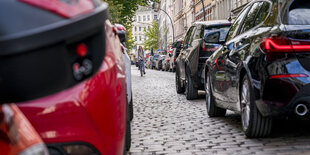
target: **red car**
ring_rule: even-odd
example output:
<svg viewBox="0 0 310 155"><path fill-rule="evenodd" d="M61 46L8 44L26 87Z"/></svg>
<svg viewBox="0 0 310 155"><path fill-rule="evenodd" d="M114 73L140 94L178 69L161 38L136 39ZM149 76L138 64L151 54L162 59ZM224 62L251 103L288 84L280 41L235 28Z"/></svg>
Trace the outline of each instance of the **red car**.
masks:
<svg viewBox="0 0 310 155"><path fill-rule="evenodd" d="M24 155L43 155L47 154L47 150L42 140L35 130L31 125L27 119L19 109L16 105L12 104L8 105L9 104L0 105L0 146L1 154L6 155L13 155L17 154Z"/></svg>
<svg viewBox="0 0 310 155"><path fill-rule="evenodd" d="M123 154L125 150L125 141L130 144L130 138L125 138L126 133L130 135L130 122L127 116L126 88L125 81L126 77L122 51L116 29L108 20L107 4L103 4L98 0L78 0L74 1L54 0L18 0L14 1L5 0L0 7L2 11L6 13L7 17L0 16L1 27L3 31L0 35L0 85L0 103L13 102L18 102L17 105L27 118L46 144L50 154L101 154L116 155ZM46 96L54 93L58 94Z"/></svg>

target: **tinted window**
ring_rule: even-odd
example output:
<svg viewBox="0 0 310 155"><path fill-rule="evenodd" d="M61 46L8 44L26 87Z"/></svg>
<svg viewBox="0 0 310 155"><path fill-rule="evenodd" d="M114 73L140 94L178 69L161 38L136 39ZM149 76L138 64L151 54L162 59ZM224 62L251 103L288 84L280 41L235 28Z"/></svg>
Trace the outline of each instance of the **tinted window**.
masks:
<svg viewBox="0 0 310 155"><path fill-rule="evenodd" d="M243 19L246 15L250 7L246 7L248 8L244 9L244 11L240 13L240 14L231 27L228 34L226 41L228 41L233 38L237 35L238 31Z"/></svg>
<svg viewBox="0 0 310 155"><path fill-rule="evenodd" d="M254 26L255 24L255 26L263 22L266 18L269 13L270 3L266 2L264 2L262 7L261 7L260 11L257 16L255 22Z"/></svg>
<svg viewBox="0 0 310 155"><path fill-rule="evenodd" d="M310 25L310 20L309 16L310 12L310 1L308 0L295 0L292 4L289 9L288 18L288 24L291 25Z"/></svg>
<svg viewBox="0 0 310 155"><path fill-rule="evenodd" d="M220 41L224 41L229 30L230 26L230 24L228 25L221 25L209 27L205 27L204 32L204 36L206 36L206 34L211 32L218 31L220 32Z"/></svg>
<svg viewBox="0 0 310 155"><path fill-rule="evenodd" d="M184 44L185 42L185 45L189 44L191 37L191 35L194 29L194 26L192 26L188 31L185 37Z"/></svg>
<svg viewBox="0 0 310 155"><path fill-rule="evenodd" d="M260 3L254 3L251 8L249 12L248 13L248 14L243 23L243 28L241 29L241 33L245 32L254 27L254 22L256 18L256 16L260 9L263 4L263 2L258 2Z"/></svg>

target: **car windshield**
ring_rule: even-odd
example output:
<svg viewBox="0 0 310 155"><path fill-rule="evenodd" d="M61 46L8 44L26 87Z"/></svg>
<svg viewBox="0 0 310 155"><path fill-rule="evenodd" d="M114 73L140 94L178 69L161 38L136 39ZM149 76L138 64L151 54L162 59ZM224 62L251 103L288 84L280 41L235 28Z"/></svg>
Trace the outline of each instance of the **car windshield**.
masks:
<svg viewBox="0 0 310 155"><path fill-rule="evenodd" d="M206 36L206 34L211 32L218 31L220 32L220 41L224 41L229 30L230 26L230 24L226 25L223 25L208 27L205 28L204 32L204 36Z"/></svg>
<svg viewBox="0 0 310 155"><path fill-rule="evenodd" d="M310 20L309 16L310 12L310 1L306 0L295 0L291 5L289 9L288 16L288 24L291 25L310 25Z"/></svg>

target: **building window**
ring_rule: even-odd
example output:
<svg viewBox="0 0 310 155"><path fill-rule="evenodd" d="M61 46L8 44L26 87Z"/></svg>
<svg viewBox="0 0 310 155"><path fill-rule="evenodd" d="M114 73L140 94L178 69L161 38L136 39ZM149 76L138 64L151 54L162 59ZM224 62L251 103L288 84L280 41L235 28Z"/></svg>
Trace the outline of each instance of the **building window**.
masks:
<svg viewBox="0 0 310 155"><path fill-rule="evenodd" d="M134 16L134 22L136 22L136 16Z"/></svg>
<svg viewBox="0 0 310 155"><path fill-rule="evenodd" d="M143 21L146 21L146 17L144 15L143 17Z"/></svg>
<svg viewBox="0 0 310 155"><path fill-rule="evenodd" d="M138 16L138 20L140 23L141 19L141 16Z"/></svg>
<svg viewBox="0 0 310 155"><path fill-rule="evenodd" d="M154 15L154 19L158 20L157 19L157 15Z"/></svg>
<svg viewBox="0 0 310 155"><path fill-rule="evenodd" d="M139 37L139 41L143 40L142 39L140 35Z"/></svg>
<svg viewBox="0 0 310 155"><path fill-rule="evenodd" d="M147 15L147 21L150 21L150 15Z"/></svg>
<svg viewBox="0 0 310 155"><path fill-rule="evenodd" d="M137 41L137 36L135 36L135 41Z"/></svg>
<svg viewBox="0 0 310 155"><path fill-rule="evenodd" d="M137 27L135 25L135 33L137 31Z"/></svg>
<svg viewBox="0 0 310 155"><path fill-rule="evenodd" d="M139 27L139 31L141 31L141 27Z"/></svg>

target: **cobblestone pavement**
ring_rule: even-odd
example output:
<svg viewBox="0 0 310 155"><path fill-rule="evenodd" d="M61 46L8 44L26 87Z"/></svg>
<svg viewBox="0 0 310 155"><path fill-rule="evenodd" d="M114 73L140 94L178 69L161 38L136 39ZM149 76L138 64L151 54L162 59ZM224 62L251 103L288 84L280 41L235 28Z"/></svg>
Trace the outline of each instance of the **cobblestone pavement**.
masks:
<svg viewBox="0 0 310 155"><path fill-rule="evenodd" d="M276 120L272 134L269 138L259 139L246 139L241 128L240 116L232 112L227 112L226 117L214 118L209 118L207 115L203 92L200 92L200 99L191 101L187 101L184 95L177 94L175 90L175 74L170 72L157 71L153 70L146 70L146 77L140 77L137 69L133 65L132 70L132 74L134 101L134 118L132 122L132 144L129 154L137 155L168 154L182 154L186 155L197 154L227 154L232 155L263 154L261 155L273 154L293 155L300 154L310 154L310 121L297 119L288 120L282 119Z"/></svg>

